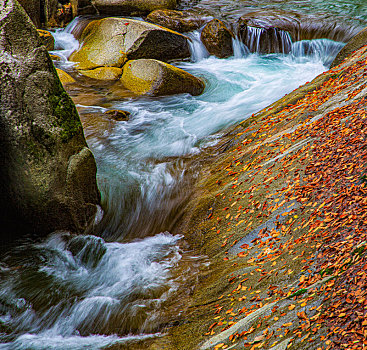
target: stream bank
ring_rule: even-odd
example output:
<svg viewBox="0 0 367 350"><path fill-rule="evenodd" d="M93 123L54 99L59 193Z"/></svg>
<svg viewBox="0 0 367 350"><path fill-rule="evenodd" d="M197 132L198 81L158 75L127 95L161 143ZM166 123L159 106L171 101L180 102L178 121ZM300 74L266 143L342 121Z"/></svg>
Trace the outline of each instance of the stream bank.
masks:
<svg viewBox="0 0 367 350"><path fill-rule="evenodd" d="M343 63L289 94L231 130L211 153L196 186L195 195L186 209L187 215L178 228L199 252L210 257L210 272L201 276L188 310L180 325L169 330L170 348L175 349L297 349L361 349L365 343L365 272L366 256L365 252L366 200L365 168L366 164L365 129L367 89L365 83L367 50L364 46Z"/></svg>

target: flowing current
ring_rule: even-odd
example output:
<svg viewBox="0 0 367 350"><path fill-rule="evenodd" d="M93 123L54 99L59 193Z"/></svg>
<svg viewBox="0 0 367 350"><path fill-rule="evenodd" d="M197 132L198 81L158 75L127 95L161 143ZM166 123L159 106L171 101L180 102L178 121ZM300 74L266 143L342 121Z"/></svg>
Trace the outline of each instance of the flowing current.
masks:
<svg viewBox="0 0 367 350"><path fill-rule="evenodd" d="M88 80L83 80L70 93L76 103L80 113L88 143L94 154L98 165L98 182L102 195L103 214L90 235L74 237L67 233L54 233L41 243L25 242L8 253L0 266L0 349L103 349L121 346L132 348L140 342L161 336L161 332L171 319L163 313L166 305L173 305L180 286L187 284L205 259L192 256L186 249L181 235L168 233L174 231L174 225L181 215L197 172L194 162L186 162L205 147L216 144L222 130L248 117L324 71L344 44L324 39L290 43L291 54L251 55L248 48L237 40L233 40L234 56L227 59L211 58L200 41L199 32L190 33L192 56L191 61L174 63L179 67L205 80L207 90L200 96L194 97L187 94L159 98L143 97L131 97L118 86L92 86ZM70 33L75 21L66 30L55 33L57 55L62 58L57 64L67 70L72 70L72 64L66 59L79 43ZM112 121L102 114L109 109L125 110L131 112L130 121ZM178 316L182 310L182 304L173 308Z"/></svg>

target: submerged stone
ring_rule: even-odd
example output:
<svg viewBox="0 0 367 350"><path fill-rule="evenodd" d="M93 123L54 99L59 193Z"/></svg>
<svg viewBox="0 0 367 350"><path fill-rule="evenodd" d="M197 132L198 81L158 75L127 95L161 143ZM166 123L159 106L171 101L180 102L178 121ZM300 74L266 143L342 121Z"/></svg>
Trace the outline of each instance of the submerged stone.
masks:
<svg viewBox="0 0 367 350"><path fill-rule="evenodd" d="M117 121L128 121L131 113L127 111L119 110L108 110L110 111L106 111L104 114L108 116L108 117Z"/></svg>
<svg viewBox="0 0 367 350"><path fill-rule="evenodd" d="M204 90L205 86L204 82L200 79L183 70L166 63L157 60L149 59L136 60L128 61L124 67L123 74L121 80L122 83L126 88L139 95L146 94L156 96L170 95L182 93L188 93L195 96L201 94Z"/></svg>

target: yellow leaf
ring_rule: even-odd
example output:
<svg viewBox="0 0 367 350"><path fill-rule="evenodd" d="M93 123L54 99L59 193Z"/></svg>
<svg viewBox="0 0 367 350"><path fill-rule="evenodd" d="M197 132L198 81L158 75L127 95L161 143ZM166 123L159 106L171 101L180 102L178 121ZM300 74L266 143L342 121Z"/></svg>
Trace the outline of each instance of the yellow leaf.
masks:
<svg viewBox="0 0 367 350"><path fill-rule="evenodd" d="M288 322L290 323L286 323L281 326L283 327L290 327L292 324L292 322Z"/></svg>
<svg viewBox="0 0 367 350"><path fill-rule="evenodd" d="M288 308L290 311L294 309L296 306L293 304L288 307Z"/></svg>

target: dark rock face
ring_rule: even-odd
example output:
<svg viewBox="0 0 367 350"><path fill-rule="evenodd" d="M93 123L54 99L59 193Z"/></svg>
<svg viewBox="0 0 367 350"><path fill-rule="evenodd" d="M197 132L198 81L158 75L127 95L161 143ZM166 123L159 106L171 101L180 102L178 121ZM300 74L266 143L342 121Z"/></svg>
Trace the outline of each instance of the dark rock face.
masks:
<svg viewBox="0 0 367 350"><path fill-rule="evenodd" d="M201 34L201 40L208 51L212 55L214 55L220 58L224 58L229 57L233 55L232 39L234 36L232 32L227 28L223 22L217 19L213 19L205 26Z"/></svg>
<svg viewBox="0 0 367 350"><path fill-rule="evenodd" d="M189 32L197 29L201 27L206 21L206 19L196 14L189 11L163 10L156 10L147 15L147 20L158 25L171 29L178 32Z"/></svg>
<svg viewBox="0 0 367 350"><path fill-rule="evenodd" d="M29 0L19 0L19 2L23 7L37 28L41 28L41 1Z"/></svg>
<svg viewBox="0 0 367 350"><path fill-rule="evenodd" d="M96 9L92 4L92 0L70 0L70 1L72 8L73 17L75 17L79 15L93 15L97 13Z"/></svg>
<svg viewBox="0 0 367 350"><path fill-rule="evenodd" d="M63 88L50 58L35 28L16 0L4 0L0 5L0 193L0 240L9 241L26 234L45 235L55 230L69 230L76 233L82 233L93 221L101 198L96 182L96 165L93 155L86 144L80 120L74 104Z"/></svg>

